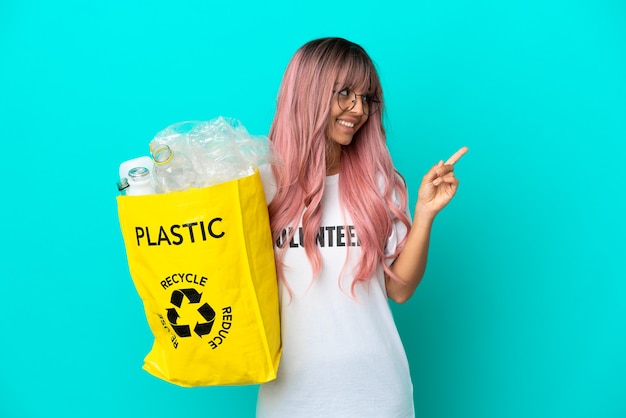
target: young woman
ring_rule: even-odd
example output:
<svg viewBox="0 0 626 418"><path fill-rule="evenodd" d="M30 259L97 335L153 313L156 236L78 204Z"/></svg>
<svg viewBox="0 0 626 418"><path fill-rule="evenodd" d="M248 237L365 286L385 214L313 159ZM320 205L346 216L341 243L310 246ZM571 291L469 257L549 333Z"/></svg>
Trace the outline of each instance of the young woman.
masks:
<svg viewBox="0 0 626 418"><path fill-rule="evenodd" d="M325 38L310 41L298 50L287 67L279 93L276 114L269 134L276 162L262 171L275 247L281 299L281 327L283 351L277 379L260 387L256 417L382 417L414 417L412 389L407 359L388 304L388 298L400 303L410 299L425 271L431 227L435 216L454 196L459 184L453 173L453 165L468 149L463 147L445 163L439 162L427 172L419 189L414 222L410 223L405 183L392 164L382 123L383 93L377 72L368 54L358 45L341 38Z"/></svg>

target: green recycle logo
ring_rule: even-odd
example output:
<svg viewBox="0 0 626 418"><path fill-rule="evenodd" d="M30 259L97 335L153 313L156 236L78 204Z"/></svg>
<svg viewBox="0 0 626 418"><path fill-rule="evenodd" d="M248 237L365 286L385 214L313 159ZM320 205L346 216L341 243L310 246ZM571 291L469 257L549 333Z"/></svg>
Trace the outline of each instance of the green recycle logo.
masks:
<svg viewBox="0 0 626 418"><path fill-rule="evenodd" d="M172 293L170 303L177 307L167 309L167 317L172 328L179 337L191 337L191 327L189 324L181 324L177 321L181 318L176 308L181 309L184 300L186 299L188 304L200 304L202 295L192 288L175 290ZM207 302L197 308L197 311L206 322L196 322L193 331L200 337L209 334L213 326L216 313Z"/></svg>

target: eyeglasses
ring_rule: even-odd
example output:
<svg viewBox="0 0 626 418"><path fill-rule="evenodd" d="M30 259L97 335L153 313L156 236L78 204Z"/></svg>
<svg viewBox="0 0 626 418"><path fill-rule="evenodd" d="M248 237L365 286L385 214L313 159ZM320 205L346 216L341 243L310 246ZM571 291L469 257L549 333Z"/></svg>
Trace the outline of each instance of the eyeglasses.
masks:
<svg viewBox="0 0 626 418"><path fill-rule="evenodd" d="M352 110L355 106L357 101L357 97L361 97L363 112L371 116L378 110L380 103L381 102L372 96L365 94L357 94L351 89L346 88L341 90L332 92L337 93L338 104L341 110L346 111Z"/></svg>

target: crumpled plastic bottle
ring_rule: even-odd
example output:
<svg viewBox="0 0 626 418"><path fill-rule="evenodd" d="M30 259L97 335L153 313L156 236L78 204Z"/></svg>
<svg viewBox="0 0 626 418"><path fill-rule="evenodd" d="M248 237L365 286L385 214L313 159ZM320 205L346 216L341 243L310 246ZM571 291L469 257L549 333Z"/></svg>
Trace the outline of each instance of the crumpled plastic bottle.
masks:
<svg viewBox="0 0 626 418"><path fill-rule="evenodd" d="M241 134L236 131L233 122L229 123L227 119L221 117L211 121L199 123L189 133L189 143L193 147L194 165L201 181L200 187L216 184L242 177L252 173L248 172L249 166L243 159L238 148L237 139Z"/></svg>
<svg viewBox="0 0 626 418"><path fill-rule="evenodd" d="M182 152L172 150L169 146L165 144L155 146L151 153L152 158L154 161L153 175L155 182L155 186L157 193L166 193L187 190L195 184L195 173L189 159Z"/></svg>
<svg viewBox="0 0 626 418"><path fill-rule="evenodd" d="M203 187L236 179L253 174L254 168L270 162L270 149L267 137L250 135L242 124L236 119L221 116L208 121L195 120L179 122L169 126L158 133L150 143L151 154L155 162L153 173L158 193L166 193L170 191L186 190L191 187ZM164 146L167 146L174 161L169 161ZM160 163L156 157L162 160Z"/></svg>

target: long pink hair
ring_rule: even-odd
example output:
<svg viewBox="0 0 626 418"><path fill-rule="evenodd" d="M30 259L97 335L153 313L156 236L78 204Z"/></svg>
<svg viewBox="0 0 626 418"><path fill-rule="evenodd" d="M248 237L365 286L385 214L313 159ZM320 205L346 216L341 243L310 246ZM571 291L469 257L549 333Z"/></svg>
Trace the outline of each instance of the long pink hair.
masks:
<svg viewBox="0 0 626 418"><path fill-rule="evenodd" d="M407 195L404 180L394 168L386 143L386 134L382 123L383 95L378 74L370 57L359 45L340 38L323 38L308 42L295 53L285 72L278 96L277 109L269 134L276 160L272 167L278 189L269 207L271 226L274 241L278 242L284 230L290 231L284 242L291 240L302 216L303 244L315 278L321 270L321 257L316 242L321 220L321 202L325 184L327 159L335 157L327 154L327 133L332 102L336 97L334 91L349 87L356 91L368 91L381 102L379 110L371 116L355 135L350 145L342 147L339 189L342 206L352 218L362 253L352 286L352 294L356 284L371 279L381 264L386 272L393 277L385 262L385 244L392 230L394 217L400 220L409 228L409 220L406 215ZM284 252L290 246L284 245L275 253L279 277L284 281ZM403 240L390 258L395 258L404 244Z"/></svg>

